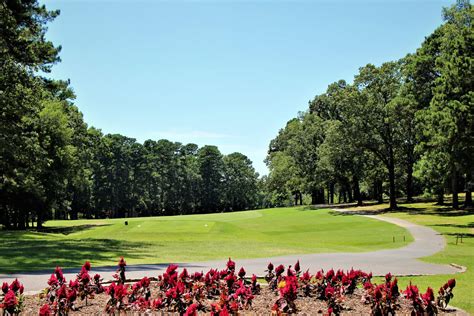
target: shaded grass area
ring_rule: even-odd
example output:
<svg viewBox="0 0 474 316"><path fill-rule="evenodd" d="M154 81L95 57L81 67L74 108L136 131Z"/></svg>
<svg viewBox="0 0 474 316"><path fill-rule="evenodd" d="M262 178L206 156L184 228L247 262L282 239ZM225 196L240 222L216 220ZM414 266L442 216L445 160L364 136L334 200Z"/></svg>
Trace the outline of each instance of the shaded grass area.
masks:
<svg viewBox="0 0 474 316"><path fill-rule="evenodd" d="M50 269L58 265L68 268L81 266L85 260L90 260L93 265L100 266L115 265L119 256L124 256L129 264L140 264L201 261L215 259L224 260L228 257L239 258L267 257L280 255L325 252L358 252L389 248L401 247L413 240L410 234L403 228L387 223L356 216L333 216L329 210L310 210L299 207L240 212L166 217L138 218L127 218L128 226L123 219L62 221L48 221L43 232L0 231L0 273L8 273ZM399 241L392 243L392 236L403 236L407 236L406 242Z"/></svg>
<svg viewBox="0 0 474 316"><path fill-rule="evenodd" d="M387 216L402 218L417 224L428 226L439 232L445 236L447 243L445 250L429 257L423 258L423 261L442 264L449 264L453 263L467 267L467 271L462 274L457 274L453 276L457 279L457 284L454 292L455 296L452 304L466 310L471 313L474 313L474 210L455 210L449 207L443 206L438 206L433 203L412 203L410 204L401 204L401 209L397 211L387 211L388 205L381 205L352 208L358 212L383 213ZM454 275L437 275L435 276L428 276L406 277L399 278L401 285L404 289L410 281L418 285L423 293L429 285L436 291L449 279ZM463 235L463 243L459 239L456 245L456 236Z"/></svg>

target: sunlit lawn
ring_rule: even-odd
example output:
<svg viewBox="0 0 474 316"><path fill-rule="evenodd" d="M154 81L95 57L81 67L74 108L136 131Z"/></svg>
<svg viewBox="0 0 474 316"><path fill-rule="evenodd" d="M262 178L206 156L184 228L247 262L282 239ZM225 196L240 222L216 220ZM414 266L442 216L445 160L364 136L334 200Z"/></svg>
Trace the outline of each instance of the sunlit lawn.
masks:
<svg viewBox="0 0 474 316"><path fill-rule="evenodd" d="M422 260L434 263L448 264L453 263L467 267L467 272L462 274L452 275L423 276L399 278L403 287L410 281L420 286L420 289L424 292L427 286L434 287L436 294L439 287L446 282L447 279L456 277L457 283L454 293L455 297L452 303L474 314L474 212L465 210L454 210L446 206L437 206L432 203L400 204L403 209L399 212L392 212L386 213L383 215L401 218L415 223L428 226L438 231L445 236L447 243L446 250ZM354 208L359 211L362 210L375 212L386 209L389 205L375 205L366 207ZM463 243L459 242L456 246L456 234L464 234Z"/></svg>
<svg viewBox="0 0 474 316"><path fill-rule="evenodd" d="M49 233L27 232L10 232L0 231L0 272L7 273L51 268L57 265L64 267L78 267L86 260L90 260L94 266L115 265L119 256L124 256L129 264L151 263L188 262L214 259L262 257L290 254L325 252L359 252L387 248L400 247L412 240L411 235L404 229L394 225L358 216L337 216L326 210L315 210L299 207L215 214L147 218L129 218L127 227L122 219L63 221L50 221L45 224ZM406 243L401 242L402 238L398 238L396 243L392 243L392 236L402 236L406 236Z"/></svg>

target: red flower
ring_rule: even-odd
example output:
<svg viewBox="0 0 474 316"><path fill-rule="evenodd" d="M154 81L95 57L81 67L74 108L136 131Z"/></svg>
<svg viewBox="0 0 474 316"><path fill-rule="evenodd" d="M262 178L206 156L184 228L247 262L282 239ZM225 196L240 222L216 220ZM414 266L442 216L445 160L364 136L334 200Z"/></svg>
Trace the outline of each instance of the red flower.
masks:
<svg viewBox="0 0 474 316"><path fill-rule="evenodd" d="M52 314L52 312L49 305L48 304L45 304L40 308L39 312L39 316L51 316Z"/></svg>
<svg viewBox="0 0 474 316"><path fill-rule="evenodd" d="M23 295L24 289L24 287L21 283L19 291L21 295L22 293Z"/></svg>
<svg viewBox="0 0 474 316"><path fill-rule="evenodd" d="M235 262L231 260L230 256L229 259L227 263L227 269L231 271L235 270Z"/></svg>
<svg viewBox="0 0 474 316"><path fill-rule="evenodd" d="M284 271L285 269L283 265L280 265L276 267L275 272L277 277L281 275Z"/></svg>
<svg viewBox="0 0 474 316"><path fill-rule="evenodd" d="M90 281L91 280L90 275L86 272L85 272L80 275L80 281L85 285L87 285Z"/></svg>
<svg viewBox="0 0 474 316"><path fill-rule="evenodd" d="M308 282L310 281L312 277L310 273L309 272L309 268L307 271L303 273L300 279L304 282Z"/></svg>
<svg viewBox="0 0 474 316"><path fill-rule="evenodd" d="M65 282L65 279L62 271L60 267L58 266L57 266L54 272L55 275L58 281L58 282L63 283Z"/></svg>
<svg viewBox="0 0 474 316"><path fill-rule="evenodd" d="M383 295L382 290L382 285L381 287L380 285L376 287L374 293L374 298L376 302L378 302L382 299Z"/></svg>
<svg viewBox="0 0 474 316"><path fill-rule="evenodd" d="M428 286L426 293L422 295L422 297L426 305L427 305L434 301L435 299L433 290L429 287Z"/></svg>
<svg viewBox="0 0 474 316"><path fill-rule="evenodd" d="M455 287L456 283L455 279L450 279L450 281L449 279L447 283L449 287L449 288L453 289Z"/></svg>
<svg viewBox="0 0 474 316"><path fill-rule="evenodd" d="M101 277L99 274L95 274L94 276L94 280L95 282L99 282Z"/></svg>
<svg viewBox="0 0 474 316"><path fill-rule="evenodd" d="M59 283L57 278L55 274L52 274L47 283L48 283L49 286L57 286L58 284Z"/></svg>
<svg viewBox="0 0 474 316"><path fill-rule="evenodd" d="M15 308L18 303L15 293L13 290L9 290L5 295L3 301L3 305L4 309L8 311L12 314L14 312L12 312Z"/></svg>
<svg viewBox="0 0 474 316"><path fill-rule="evenodd" d="M192 277L194 279L192 280L199 281L202 279L203 275L203 273L201 272L195 272Z"/></svg>
<svg viewBox="0 0 474 316"><path fill-rule="evenodd" d="M233 311L235 313L239 310L239 306L237 302L233 301L230 303L230 307L231 311Z"/></svg>
<svg viewBox="0 0 474 316"><path fill-rule="evenodd" d="M252 274L252 283L256 283L257 281L257 276L254 274Z"/></svg>
<svg viewBox="0 0 474 316"><path fill-rule="evenodd" d="M300 270L300 263L298 259L297 263L296 263L294 268L297 273L300 272L301 268Z"/></svg>
<svg viewBox="0 0 474 316"><path fill-rule="evenodd" d="M71 280L70 279L69 286L71 289L75 289L77 290L79 286L79 283L76 279L75 281Z"/></svg>
<svg viewBox="0 0 474 316"><path fill-rule="evenodd" d="M126 262L122 256L118 264L118 266L122 268L126 266Z"/></svg>
<svg viewBox="0 0 474 316"><path fill-rule="evenodd" d="M185 281L189 276L188 272L186 268L185 267L181 273L180 272L179 278L180 280Z"/></svg>
<svg viewBox="0 0 474 316"><path fill-rule="evenodd" d="M91 265L89 261L86 261L83 266L83 267L86 271L90 271L91 269Z"/></svg>
<svg viewBox="0 0 474 316"><path fill-rule="evenodd" d="M17 280L19 279L16 279L11 283L10 288L10 289L16 293L20 289L21 285L19 281Z"/></svg>
<svg viewBox="0 0 474 316"><path fill-rule="evenodd" d="M244 277L246 274L246 272L244 268L242 267L241 267L238 273L238 275L240 278L244 278Z"/></svg>
<svg viewBox="0 0 474 316"><path fill-rule="evenodd" d="M328 311L328 316L331 316L333 312L333 308L329 307L327 313Z"/></svg>
<svg viewBox="0 0 474 316"><path fill-rule="evenodd" d="M119 284L114 287L114 294L116 299L120 300L129 294L128 289L128 285Z"/></svg>
<svg viewBox="0 0 474 316"><path fill-rule="evenodd" d="M365 282L364 285L364 289L366 290L373 289L373 284L369 281L367 282Z"/></svg>
<svg viewBox="0 0 474 316"><path fill-rule="evenodd" d="M227 311L227 307L225 306L224 306L219 314L219 316L228 316L230 315L228 309Z"/></svg>
<svg viewBox="0 0 474 316"><path fill-rule="evenodd" d="M186 310L185 314L183 315L188 316L196 316L198 315L197 311L198 305L196 304L191 304Z"/></svg>
<svg viewBox="0 0 474 316"><path fill-rule="evenodd" d="M7 282L4 282L2 286L2 291L5 295L8 291L9 289L9 286Z"/></svg>
<svg viewBox="0 0 474 316"><path fill-rule="evenodd" d="M398 296L399 294L398 281L396 277L391 283L390 285L390 289L392 296Z"/></svg>
<svg viewBox="0 0 474 316"><path fill-rule="evenodd" d="M172 264L170 264L167 268L166 273L171 276L171 275L175 274L177 269L178 269L178 265Z"/></svg>
<svg viewBox="0 0 474 316"><path fill-rule="evenodd" d="M65 284L62 284L57 291L56 294L59 299L66 298L67 298L67 289Z"/></svg>
<svg viewBox="0 0 474 316"><path fill-rule="evenodd" d="M405 296L409 299L413 300L413 301L418 299L419 295L419 291L417 287L418 286L415 286L410 283L407 287L405 291L404 292Z"/></svg>
<svg viewBox="0 0 474 316"><path fill-rule="evenodd" d="M329 281L331 281L335 275L335 273L333 269L330 269L326 274L325 278Z"/></svg>
<svg viewBox="0 0 474 316"><path fill-rule="evenodd" d="M291 264L287 270L287 276L295 276L294 270L292 269L291 268Z"/></svg>
<svg viewBox="0 0 474 316"><path fill-rule="evenodd" d="M114 294L116 285L115 282L112 282L106 289L107 294L112 295Z"/></svg>
<svg viewBox="0 0 474 316"><path fill-rule="evenodd" d="M385 279L387 283L391 281L392 277L392 274L391 273L387 273L385 276Z"/></svg>
<svg viewBox="0 0 474 316"><path fill-rule="evenodd" d="M69 302L73 302L75 301L77 297L77 293L76 290L73 289L69 291L67 295L67 299Z"/></svg>
<svg viewBox="0 0 474 316"><path fill-rule="evenodd" d="M268 272L269 271L273 271L274 267L272 263L270 262L267 267Z"/></svg>
<svg viewBox="0 0 474 316"><path fill-rule="evenodd" d="M149 287L150 283L150 279L147 277L143 277L145 278L142 278L140 282L141 286L146 288Z"/></svg>
<svg viewBox="0 0 474 316"><path fill-rule="evenodd" d="M326 299L329 299L334 296L335 290L331 285L328 285L325 290L325 295Z"/></svg>
<svg viewBox="0 0 474 316"><path fill-rule="evenodd" d="M152 304L153 308L157 310L158 309L162 308L164 306L162 300L160 299L157 299L153 300Z"/></svg>

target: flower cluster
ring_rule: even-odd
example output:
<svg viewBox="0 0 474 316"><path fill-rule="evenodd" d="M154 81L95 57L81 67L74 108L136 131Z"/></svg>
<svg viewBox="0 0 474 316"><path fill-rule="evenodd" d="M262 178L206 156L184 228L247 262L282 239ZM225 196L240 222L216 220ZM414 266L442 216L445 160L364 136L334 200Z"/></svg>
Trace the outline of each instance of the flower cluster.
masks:
<svg viewBox="0 0 474 316"><path fill-rule="evenodd" d="M371 304L372 315L393 315L400 306L397 300L400 295L397 278L392 280L392 276L389 272L385 277L385 283L378 285L370 283L370 280L364 283L364 288L366 292L365 296L363 298L363 302L367 304Z"/></svg>
<svg viewBox="0 0 474 316"><path fill-rule="evenodd" d="M229 259L225 270L210 269L206 274L198 272L191 274L185 269L179 271L178 266L173 264L169 265L164 273L158 276L154 285L158 292L153 298L150 286L150 279L145 277L130 287L121 283L121 277L116 278L118 282L113 283L106 289L109 296L105 311L111 314L122 311L150 312L155 311L178 313L182 315L195 315L199 312L209 312L213 315L221 315L234 314L241 310L250 309L254 295L260 292L260 286L255 275L251 281L245 279L246 271L242 267L236 275L235 262ZM119 266L119 272L125 273L124 264Z"/></svg>
<svg viewBox="0 0 474 316"><path fill-rule="evenodd" d="M75 280L70 280L68 285L60 267L56 267L55 271L50 277L48 281L48 286L41 295L42 298L46 298L46 302L42 307L39 314L42 316L53 315L67 315L70 310L77 310L76 305L75 306L77 299L85 300L87 306L87 299L93 299L95 294L103 293L104 289L101 283L102 279L98 273L92 279L90 276L91 265L89 261L86 261L77 275Z"/></svg>
<svg viewBox="0 0 474 316"><path fill-rule="evenodd" d="M446 308L450 301L454 296L452 292L456 284L456 283L455 279L450 279L439 289L438 293L438 297L436 301L437 305L442 308Z"/></svg>
<svg viewBox="0 0 474 316"><path fill-rule="evenodd" d="M2 285L2 293L0 296L0 309L3 309L6 315L11 315L18 314L22 311L24 298L23 296L24 288L22 284L16 279L9 285L6 281Z"/></svg>
<svg viewBox="0 0 474 316"><path fill-rule="evenodd" d="M452 291L456 284L455 279L449 279L440 289L438 293L438 297L435 299L434 291L429 286L424 294L420 293L418 288L410 283L407 287L405 291L403 292L404 296L412 302L412 314L419 315L434 315L438 314L438 308L442 309L446 308L450 300L453 296Z"/></svg>

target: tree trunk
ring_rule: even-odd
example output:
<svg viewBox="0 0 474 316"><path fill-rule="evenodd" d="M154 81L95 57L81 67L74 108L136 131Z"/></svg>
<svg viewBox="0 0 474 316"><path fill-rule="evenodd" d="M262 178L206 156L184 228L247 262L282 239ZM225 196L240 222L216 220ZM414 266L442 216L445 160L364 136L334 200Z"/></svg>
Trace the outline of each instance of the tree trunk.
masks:
<svg viewBox="0 0 474 316"><path fill-rule="evenodd" d="M397 209L396 194L395 177L395 167L393 149L394 148L390 147L389 152L390 153L388 166L389 176L389 187L390 193L389 191L390 196L389 203L390 204L389 209L393 210Z"/></svg>
<svg viewBox="0 0 474 316"><path fill-rule="evenodd" d="M335 186L334 183L331 183L330 186L330 195L329 193L330 199L329 204L334 204L334 190Z"/></svg>
<svg viewBox="0 0 474 316"><path fill-rule="evenodd" d="M409 162L409 163L407 167L407 173L406 188L407 202L413 202L413 163Z"/></svg>
<svg viewBox="0 0 474 316"><path fill-rule="evenodd" d="M351 187L349 183L346 184L346 189L348 196L348 202L350 203L354 202L354 198L353 196Z"/></svg>
<svg viewBox="0 0 474 316"><path fill-rule="evenodd" d="M442 187L441 188L437 190L437 203L435 204L439 205L443 205L444 203L444 191Z"/></svg>
<svg viewBox="0 0 474 316"><path fill-rule="evenodd" d="M452 206L454 209L458 209L459 208L458 189L458 178L457 171L453 165L452 172L452 183L451 181L452 189Z"/></svg>
<svg viewBox="0 0 474 316"><path fill-rule="evenodd" d="M377 181L378 186L377 195L378 193L377 198L379 204L383 203L383 182L381 181Z"/></svg>
<svg viewBox="0 0 474 316"><path fill-rule="evenodd" d="M342 190L339 190L338 199L338 203L341 204L342 192Z"/></svg>
<svg viewBox="0 0 474 316"><path fill-rule="evenodd" d="M473 203L472 202L471 181L471 175L469 172L466 176L465 183L465 198L464 207L467 208L472 207Z"/></svg>
<svg viewBox="0 0 474 316"><path fill-rule="evenodd" d="M472 192L469 190L467 190L465 194L466 194L465 197L464 207L467 208L472 206L473 205L472 200Z"/></svg>
<svg viewBox="0 0 474 316"><path fill-rule="evenodd" d="M317 204L317 191L313 189L311 192L311 204L313 205Z"/></svg>
<svg viewBox="0 0 474 316"><path fill-rule="evenodd" d="M359 181L357 177L354 177L353 179L354 185L353 183L354 189L354 194L355 198L357 201L357 205L360 206L362 205L362 197L360 191Z"/></svg>
<svg viewBox="0 0 474 316"><path fill-rule="evenodd" d="M294 194L294 201L296 207L298 204L298 192L297 190Z"/></svg>
<svg viewBox="0 0 474 316"><path fill-rule="evenodd" d="M302 194L300 191L299 195L300 205L303 205L303 201Z"/></svg>

